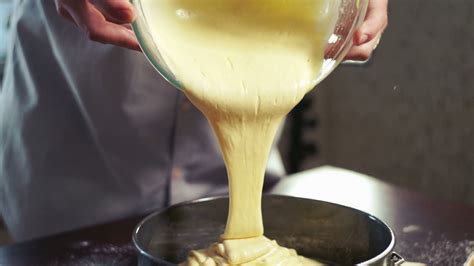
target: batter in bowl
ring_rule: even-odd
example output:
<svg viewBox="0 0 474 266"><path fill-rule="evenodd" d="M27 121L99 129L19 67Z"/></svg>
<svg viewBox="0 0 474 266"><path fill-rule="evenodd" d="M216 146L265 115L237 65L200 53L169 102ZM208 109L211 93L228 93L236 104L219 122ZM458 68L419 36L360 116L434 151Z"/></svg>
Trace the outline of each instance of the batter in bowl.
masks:
<svg viewBox="0 0 474 266"><path fill-rule="evenodd" d="M264 237L261 207L263 180L268 155L278 127L286 114L316 85L323 63L324 50L335 25L339 2L334 0L177 0L142 0L143 11L156 45L169 69L181 83L188 98L205 114L219 141L229 177L230 202L227 224L220 243L216 243L206 250L193 251L185 265L300 265L319 265L297 255L295 251L280 247L276 243Z"/></svg>

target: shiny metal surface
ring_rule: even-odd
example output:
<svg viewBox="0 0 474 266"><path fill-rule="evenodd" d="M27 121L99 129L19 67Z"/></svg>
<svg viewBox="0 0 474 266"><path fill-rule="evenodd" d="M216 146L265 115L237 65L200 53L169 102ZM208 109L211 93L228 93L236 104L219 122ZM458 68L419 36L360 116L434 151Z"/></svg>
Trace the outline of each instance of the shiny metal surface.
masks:
<svg viewBox="0 0 474 266"><path fill-rule="evenodd" d="M265 228L265 235L278 241L281 245L296 249L301 255L326 261L333 265L352 265L356 264L371 265L387 265L395 243L394 234L388 226L378 219L361 211L339 205L321 201L282 196L270 195L263 198L262 205ZM217 240L224 229L227 216L228 198L210 198L179 204L153 214L144 219L135 229L133 239L135 245L139 253L139 265L174 265L185 260L189 251L193 249L204 248Z"/></svg>

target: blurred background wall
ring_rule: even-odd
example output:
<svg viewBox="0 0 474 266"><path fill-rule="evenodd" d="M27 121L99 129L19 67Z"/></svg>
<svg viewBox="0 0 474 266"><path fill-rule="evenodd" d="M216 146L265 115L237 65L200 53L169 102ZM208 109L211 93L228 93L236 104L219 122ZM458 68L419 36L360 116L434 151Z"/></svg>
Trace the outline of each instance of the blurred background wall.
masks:
<svg viewBox="0 0 474 266"><path fill-rule="evenodd" d="M340 67L312 92L292 114L286 130L282 145L288 170L293 171L307 169L323 164L329 164L359 171L402 186L418 189L438 197L474 204L474 0L391 0L389 4L389 26L371 62L364 67L346 66ZM290 147L295 141L299 148Z"/></svg>

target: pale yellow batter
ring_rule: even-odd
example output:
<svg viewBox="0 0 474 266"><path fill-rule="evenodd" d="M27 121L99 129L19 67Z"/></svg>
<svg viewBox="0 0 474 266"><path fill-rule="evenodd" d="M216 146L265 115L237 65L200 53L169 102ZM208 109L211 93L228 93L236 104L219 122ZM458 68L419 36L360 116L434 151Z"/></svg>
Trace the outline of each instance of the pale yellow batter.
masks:
<svg viewBox="0 0 474 266"><path fill-rule="evenodd" d="M186 95L207 117L214 130L219 141L229 175L230 203L226 229L222 237L223 242L215 245L206 251L192 252L188 261L189 265L239 264L254 265L302 265L304 261L292 251L278 247L276 243L264 238L261 210L261 202L263 179L267 158L277 129L283 118L316 83L322 66L324 49L334 27L339 1L334 0L142 0L144 14L157 47L169 68L183 86Z"/></svg>
<svg viewBox="0 0 474 266"><path fill-rule="evenodd" d="M271 266L278 265L294 265L311 266L324 265L315 261L297 255L296 251L279 246L275 241L270 240L262 236L253 238L224 240L220 243L216 243L206 250L192 251L189 256L188 260L185 265L193 266L204 265L267 265Z"/></svg>
<svg viewBox="0 0 474 266"><path fill-rule="evenodd" d="M474 266L474 252L472 252L467 260L464 265L467 266Z"/></svg>

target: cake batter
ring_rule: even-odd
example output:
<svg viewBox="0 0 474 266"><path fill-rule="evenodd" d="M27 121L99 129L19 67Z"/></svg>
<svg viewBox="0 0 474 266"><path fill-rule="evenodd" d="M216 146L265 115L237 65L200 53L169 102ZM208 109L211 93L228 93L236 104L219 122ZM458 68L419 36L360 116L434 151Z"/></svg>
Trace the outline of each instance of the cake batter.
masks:
<svg viewBox="0 0 474 266"><path fill-rule="evenodd" d="M263 237L264 230L262 220L261 203L263 180L267 158L277 129L283 118L317 83L323 62L324 49L333 30L339 1L331 0L258 0L142 0L143 11L156 45L168 67L182 86L187 97L204 113L218 138L229 176L230 201L227 225L221 241L206 250L191 252L187 265L243 264L274 265L307 265L310 261L298 256L295 251L279 247L275 242Z"/></svg>

